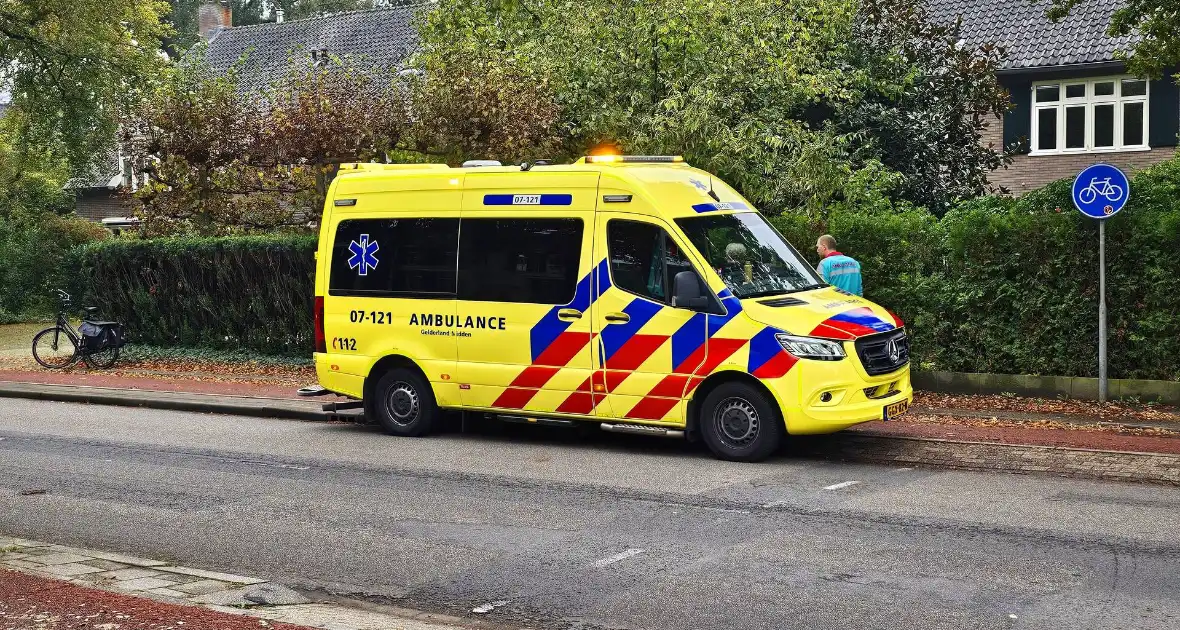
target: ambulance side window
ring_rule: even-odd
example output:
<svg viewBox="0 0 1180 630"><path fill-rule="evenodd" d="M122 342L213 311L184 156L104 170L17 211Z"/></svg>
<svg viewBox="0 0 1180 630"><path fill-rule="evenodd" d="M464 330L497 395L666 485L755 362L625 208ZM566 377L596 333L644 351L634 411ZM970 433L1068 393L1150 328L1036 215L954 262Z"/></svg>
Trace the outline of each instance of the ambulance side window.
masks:
<svg viewBox="0 0 1180 630"><path fill-rule="evenodd" d="M634 294L665 304L670 304L671 280L679 272L694 269L692 264L665 230L654 224L618 219L613 219L607 223L608 248L612 281L615 286Z"/></svg>
<svg viewBox="0 0 1180 630"><path fill-rule="evenodd" d="M458 219L397 218L393 219L352 219L341 221L337 228L330 264L329 294L336 296L454 298L456 288L456 263L459 223Z"/></svg>
<svg viewBox="0 0 1180 630"><path fill-rule="evenodd" d="M584 227L582 219L464 218L461 224L459 266L458 299L472 301L563 305L573 301L579 279Z"/></svg>

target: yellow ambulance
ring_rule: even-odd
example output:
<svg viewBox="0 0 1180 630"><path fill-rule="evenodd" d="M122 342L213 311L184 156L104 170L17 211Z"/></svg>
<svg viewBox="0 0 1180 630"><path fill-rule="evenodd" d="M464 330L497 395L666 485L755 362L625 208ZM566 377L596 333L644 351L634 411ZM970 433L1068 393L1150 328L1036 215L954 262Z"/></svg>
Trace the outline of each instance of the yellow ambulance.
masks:
<svg viewBox="0 0 1180 630"><path fill-rule="evenodd" d="M757 462L775 451L786 435L828 433L870 420L889 420L906 411L912 399L907 334L901 321L886 309L826 285L798 252L732 187L675 156L590 156L567 165L474 163L466 166L347 164L331 185L320 229L315 290L315 366L323 389L363 401L366 416L393 435L421 436L437 426L441 410L459 410L554 424L593 422L613 431L700 438L721 459Z"/></svg>

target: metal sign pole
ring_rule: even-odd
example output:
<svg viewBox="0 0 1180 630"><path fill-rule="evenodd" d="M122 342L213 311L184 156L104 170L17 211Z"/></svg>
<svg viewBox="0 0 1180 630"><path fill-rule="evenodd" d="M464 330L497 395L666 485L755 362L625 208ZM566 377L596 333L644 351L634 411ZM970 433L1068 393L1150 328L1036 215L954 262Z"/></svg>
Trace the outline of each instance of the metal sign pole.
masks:
<svg viewBox="0 0 1180 630"><path fill-rule="evenodd" d="M1099 368L1099 402L1106 403L1108 396L1107 363L1107 306L1105 296L1105 227L1106 219L1098 220L1099 226L1099 263L1100 267L1099 276L1100 283L1099 292L1099 352L1098 356Z"/></svg>
<svg viewBox="0 0 1180 630"><path fill-rule="evenodd" d="M1098 364L1099 371L1098 398L1104 404L1109 396L1107 349L1107 307L1105 293L1105 224L1107 220L1122 210L1127 204L1131 191L1131 183L1124 172L1115 166L1099 163L1085 168L1075 178L1072 188L1072 201L1076 207L1084 215L1099 222L1099 338Z"/></svg>

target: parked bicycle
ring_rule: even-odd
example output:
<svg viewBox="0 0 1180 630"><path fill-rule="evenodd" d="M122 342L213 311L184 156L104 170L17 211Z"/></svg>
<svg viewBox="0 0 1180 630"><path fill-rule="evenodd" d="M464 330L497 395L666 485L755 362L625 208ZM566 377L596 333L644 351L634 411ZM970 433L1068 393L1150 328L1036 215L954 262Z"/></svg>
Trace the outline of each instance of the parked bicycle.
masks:
<svg viewBox="0 0 1180 630"><path fill-rule="evenodd" d="M70 294L57 289L61 306L54 327L39 332L33 339L32 350L35 360L44 367L51 369L63 369L81 360L94 369L108 369L117 362L121 349L126 342L122 324L117 322L99 321L92 319L97 313L97 307L84 307L84 319L78 329L73 328L66 314L72 305Z"/></svg>

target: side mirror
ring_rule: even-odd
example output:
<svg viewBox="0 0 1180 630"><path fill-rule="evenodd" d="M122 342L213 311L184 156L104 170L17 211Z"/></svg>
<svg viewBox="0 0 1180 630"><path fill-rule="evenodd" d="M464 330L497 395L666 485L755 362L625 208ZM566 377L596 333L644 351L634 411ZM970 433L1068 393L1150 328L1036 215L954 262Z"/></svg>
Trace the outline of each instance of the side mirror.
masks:
<svg viewBox="0 0 1180 630"><path fill-rule="evenodd" d="M683 271L675 274L674 281L673 307L676 307L699 311L705 310L709 305L709 299L704 293L702 289L703 284L696 272L692 271Z"/></svg>

